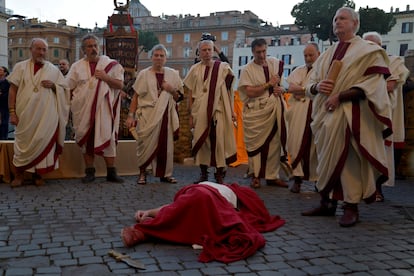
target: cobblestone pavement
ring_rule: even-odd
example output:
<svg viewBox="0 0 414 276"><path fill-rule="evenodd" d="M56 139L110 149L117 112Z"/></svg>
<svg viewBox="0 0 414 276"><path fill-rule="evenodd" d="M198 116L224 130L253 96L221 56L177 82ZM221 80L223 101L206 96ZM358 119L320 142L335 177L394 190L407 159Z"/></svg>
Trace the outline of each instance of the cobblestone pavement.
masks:
<svg viewBox="0 0 414 276"><path fill-rule="evenodd" d="M160 183L158 178L149 177L150 184L139 186L135 184L136 176L126 176L124 185L105 182L105 178L98 178L93 184L82 184L79 179L49 180L42 188L30 185L12 189L5 183L0 184L0 275L134 275L138 274L155 275L360 275L414 275L414 180L398 180L395 188L384 188L385 202L368 205L360 204L360 223L350 228L342 228L336 223L343 210L338 209L336 217L301 217L300 212L317 204L320 199L311 182L305 184L300 194L292 194L288 189L263 185L257 192L264 201L270 212L282 216L286 221L285 225L273 232L264 234L268 244L250 258L227 265L219 262L201 263L197 261L199 252L191 247L161 243L145 243L130 249L123 248L119 233L122 227L134 224L133 215L136 209L150 208L170 202L176 191L198 177L198 168L193 166L175 165L175 177L179 180L178 184ZM121 262L117 262L106 254L110 249L114 249L141 261L146 265L146 270L136 270ZM242 177L247 167L228 168L226 182L237 182L247 187L249 180Z"/></svg>

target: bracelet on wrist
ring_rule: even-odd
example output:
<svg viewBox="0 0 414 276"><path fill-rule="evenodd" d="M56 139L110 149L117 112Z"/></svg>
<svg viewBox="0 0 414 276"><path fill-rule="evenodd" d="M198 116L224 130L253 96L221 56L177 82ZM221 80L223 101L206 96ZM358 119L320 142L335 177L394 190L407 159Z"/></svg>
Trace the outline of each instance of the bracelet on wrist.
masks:
<svg viewBox="0 0 414 276"><path fill-rule="evenodd" d="M271 84L267 82L268 83L263 84L262 86L264 90L268 90L271 86Z"/></svg>
<svg viewBox="0 0 414 276"><path fill-rule="evenodd" d="M313 95L316 95L318 92L317 88L316 88L318 84L319 83L316 83L312 85L310 89L310 93Z"/></svg>
<svg viewBox="0 0 414 276"><path fill-rule="evenodd" d="M9 108L9 114L15 114L15 109L13 108Z"/></svg>
<svg viewBox="0 0 414 276"><path fill-rule="evenodd" d="M133 112L129 112L128 115L128 117L135 118L135 113Z"/></svg>

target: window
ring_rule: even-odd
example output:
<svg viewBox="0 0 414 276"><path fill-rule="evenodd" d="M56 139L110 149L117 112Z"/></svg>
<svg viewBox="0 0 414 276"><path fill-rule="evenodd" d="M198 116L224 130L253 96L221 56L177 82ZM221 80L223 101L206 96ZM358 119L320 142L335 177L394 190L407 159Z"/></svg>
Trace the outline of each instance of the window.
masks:
<svg viewBox="0 0 414 276"><path fill-rule="evenodd" d="M413 22L403 22L402 25L401 33L413 33Z"/></svg>
<svg viewBox="0 0 414 276"><path fill-rule="evenodd" d="M221 52L223 52L223 54L227 56L228 54L228 47L227 46L223 46L222 48L221 46Z"/></svg>
<svg viewBox="0 0 414 276"><path fill-rule="evenodd" d="M182 76L183 78L187 75L189 71L189 67L188 66L184 66L182 69Z"/></svg>
<svg viewBox="0 0 414 276"><path fill-rule="evenodd" d="M191 48L189 47L184 47L183 50L183 57L186 58L190 57L191 53Z"/></svg>
<svg viewBox="0 0 414 276"><path fill-rule="evenodd" d="M173 34L167 34L166 37L166 43L172 43L173 38L172 35Z"/></svg>
<svg viewBox="0 0 414 276"><path fill-rule="evenodd" d="M248 62L248 56L239 56L239 66L242 66L247 64Z"/></svg>
<svg viewBox="0 0 414 276"><path fill-rule="evenodd" d="M289 76L291 70L289 68L285 68L283 72L283 77L286 78Z"/></svg>
<svg viewBox="0 0 414 276"><path fill-rule="evenodd" d="M399 56L405 56L405 54L408 48L408 44L401 44L400 47L400 52Z"/></svg>
<svg viewBox="0 0 414 276"><path fill-rule="evenodd" d="M291 63L292 57L290 54L285 54L287 55L282 55L282 59L284 63L284 64L288 65L289 64L293 64Z"/></svg>
<svg viewBox="0 0 414 276"><path fill-rule="evenodd" d="M222 33L221 31L221 40L223 41L227 41L228 39L228 32L227 31L223 31Z"/></svg>
<svg viewBox="0 0 414 276"><path fill-rule="evenodd" d="M23 50L21 49L19 49L19 57L23 57Z"/></svg>
<svg viewBox="0 0 414 276"><path fill-rule="evenodd" d="M173 53L172 47L166 47L167 51L167 57L172 57Z"/></svg>
<svg viewBox="0 0 414 276"><path fill-rule="evenodd" d="M185 33L184 36L184 42L188 43L189 41L190 43L191 37L189 33Z"/></svg>
<svg viewBox="0 0 414 276"><path fill-rule="evenodd" d="M54 57L58 58L59 56L59 49L54 49L53 54Z"/></svg>
<svg viewBox="0 0 414 276"><path fill-rule="evenodd" d="M22 44L23 43L23 39L22 38L18 38L18 44Z"/></svg>
<svg viewBox="0 0 414 276"><path fill-rule="evenodd" d="M54 36L53 41L55 44L59 44L60 42L60 41L59 37L55 37Z"/></svg>

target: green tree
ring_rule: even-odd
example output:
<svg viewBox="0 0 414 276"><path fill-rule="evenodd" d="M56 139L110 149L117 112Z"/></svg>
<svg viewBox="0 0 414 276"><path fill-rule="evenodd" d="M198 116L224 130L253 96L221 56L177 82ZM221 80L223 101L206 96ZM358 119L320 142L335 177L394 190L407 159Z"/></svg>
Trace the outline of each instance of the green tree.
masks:
<svg viewBox="0 0 414 276"><path fill-rule="evenodd" d="M150 31L144 31L140 30L138 34L138 42L139 50L138 57L143 51L146 52L147 52L151 50L153 46L154 46L159 43L159 40L155 33Z"/></svg>
<svg viewBox="0 0 414 276"><path fill-rule="evenodd" d="M369 8L368 5L365 9L361 7L359 10L360 18L360 28L358 34L361 35L366 32L375 31L381 34L387 34L396 23L396 19L394 17L392 13L387 13L380 9L376 8Z"/></svg>
<svg viewBox="0 0 414 276"><path fill-rule="evenodd" d="M322 40L328 40L332 43L334 36L332 30L332 20L336 10L342 7L346 7L355 8L355 3L351 0L304 0L304 1L295 5L292 10L291 15L295 18L295 22L299 27L306 28L313 34L317 34L317 37Z"/></svg>

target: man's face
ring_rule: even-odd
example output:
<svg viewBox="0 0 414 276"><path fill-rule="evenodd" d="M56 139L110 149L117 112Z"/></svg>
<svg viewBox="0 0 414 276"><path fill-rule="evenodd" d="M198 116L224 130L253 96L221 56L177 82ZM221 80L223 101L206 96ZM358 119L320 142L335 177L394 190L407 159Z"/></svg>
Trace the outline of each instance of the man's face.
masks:
<svg viewBox="0 0 414 276"><path fill-rule="evenodd" d="M96 61L98 57L99 53L99 47L97 41L94 39L88 39L84 41L84 49L85 55L86 55L88 60L92 61Z"/></svg>
<svg viewBox="0 0 414 276"><path fill-rule="evenodd" d="M154 51L153 51L151 59L154 66L159 67L163 67L165 65L166 61L166 55L164 51L162 50L156 50Z"/></svg>
<svg viewBox="0 0 414 276"><path fill-rule="evenodd" d="M32 58L35 63L44 63L44 62L46 58L47 51L47 47L45 43L44 42L40 40L36 40L32 45L30 48L31 54L32 54Z"/></svg>
<svg viewBox="0 0 414 276"><path fill-rule="evenodd" d="M267 45L259 45L261 46L256 46L252 51L254 57L254 61L259 64L263 64L265 62L267 54Z"/></svg>
<svg viewBox="0 0 414 276"><path fill-rule="evenodd" d="M199 52L200 60L204 61L208 61L212 59L214 50L214 47L212 43L202 43L199 48Z"/></svg>
<svg viewBox="0 0 414 276"><path fill-rule="evenodd" d="M344 35L348 35L353 34L356 29L357 24L357 20L354 20L349 12L345 10L339 10L336 14L333 20L333 29L334 33L338 36Z"/></svg>
<svg viewBox="0 0 414 276"><path fill-rule="evenodd" d="M64 61L60 61L59 64L59 68L62 73L66 73L69 69L69 65L66 61L62 60Z"/></svg>
<svg viewBox="0 0 414 276"><path fill-rule="evenodd" d="M304 56L305 62L307 67L311 67L312 65L316 60L319 56L319 52L314 46L310 45L308 45L304 50Z"/></svg>

